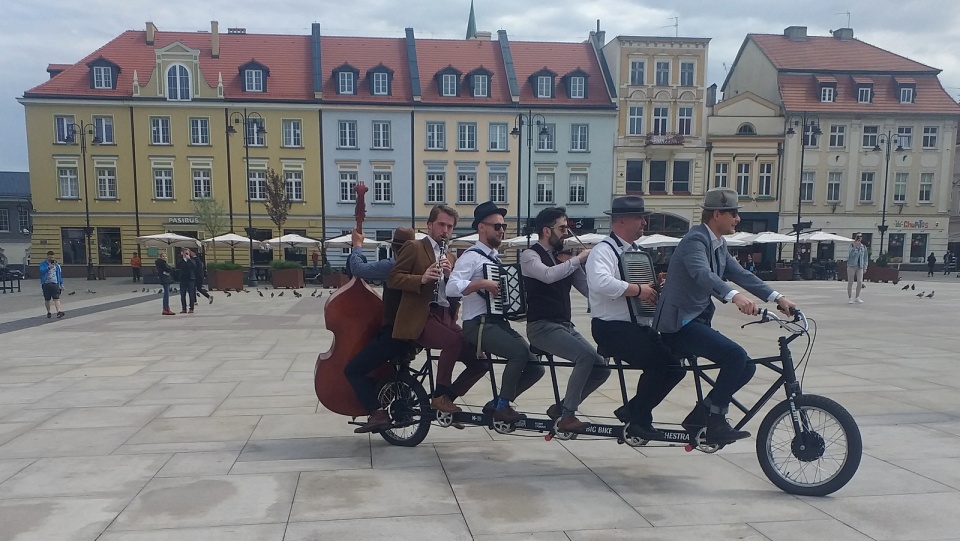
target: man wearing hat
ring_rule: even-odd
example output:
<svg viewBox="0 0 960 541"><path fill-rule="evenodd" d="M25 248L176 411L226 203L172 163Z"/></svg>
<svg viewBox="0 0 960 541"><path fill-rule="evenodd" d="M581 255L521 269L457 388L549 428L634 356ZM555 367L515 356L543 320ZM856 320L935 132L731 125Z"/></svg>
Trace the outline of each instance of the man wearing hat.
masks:
<svg viewBox="0 0 960 541"><path fill-rule="evenodd" d="M707 192L702 207L701 224L692 228L682 239L671 259L665 285L657 306L654 324L666 345L679 355L704 357L720 366L715 384L701 404L697 404L683 422L684 428L694 437L702 427L706 427L706 442L712 444L725 444L750 436L749 432L732 429L725 417L733 394L751 379L756 369L743 348L711 327L715 307L711 297L715 297L724 303L733 302L742 313L753 316L759 312L756 303L739 290L729 286L725 279L763 300L776 302L781 311L787 313L796 305L742 267L728 251L724 236L735 232L736 225L740 222L737 191L727 188L714 188Z"/></svg>
<svg viewBox="0 0 960 541"><path fill-rule="evenodd" d="M542 377L544 372L529 349L529 345L521 335L511 328L509 321L503 318L487 314L486 301L481 295L499 295L499 286L497 282L484 278L483 265L492 263L500 264L498 249L504 237L506 209L497 207L491 200L477 206L474 211L474 220L472 226L478 233L478 243L462 254L456 262L448 280L445 292L448 297L462 297L463 333L469 342L480 346L483 351L508 359L503 373L499 397L485 407L485 411L493 410L494 420L512 423L527 418L511 407L510 403Z"/></svg>
<svg viewBox="0 0 960 541"><path fill-rule="evenodd" d="M657 303L658 293L653 284L633 284L624 280L620 268L620 255L627 250L640 250L635 243L642 235L650 211L645 210L643 197L637 196L615 197L611 210L604 213L611 216L611 234L592 250L586 264L586 273L592 317L591 328L595 342L606 354L623 360L629 364L643 369L637 388L637 394L624 406L614 412L618 419L628 424L626 436L653 440L663 435L652 426L653 410L685 376L682 366L661 343L657 334L651 327L651 318L633 314L627 297L637 297L651 305Z"/></svg>

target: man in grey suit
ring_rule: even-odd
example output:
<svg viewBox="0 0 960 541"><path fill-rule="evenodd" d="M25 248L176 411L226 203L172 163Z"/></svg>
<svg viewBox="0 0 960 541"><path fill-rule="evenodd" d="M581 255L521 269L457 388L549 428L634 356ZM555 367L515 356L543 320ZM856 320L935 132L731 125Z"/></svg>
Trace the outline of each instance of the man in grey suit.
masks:
<svg viewBox="0 0 960 541"><path fill-rule="evenodd" d="M671 258L665 285L658 301L653 327L660 332L664 343L677 355L704 357L720 366L715 384L701 404L697 404L682 424L693 437L705 426L707 444L724 444L748 437L750 432L734 430L725 418L733 395L751 379L757 369L743 348L711 327L715 307L711 297L715 297L725 303L732 301L743 314L754 315L758 313L757 304L743 293L727 284L726 279L763 300L776 302L782 312L788 313L796 305L739 265L729 252L723 235L732 234L740 220L737 192L726 187L708 190L702 206L701 224L692 228L680 242Z"/></svg>

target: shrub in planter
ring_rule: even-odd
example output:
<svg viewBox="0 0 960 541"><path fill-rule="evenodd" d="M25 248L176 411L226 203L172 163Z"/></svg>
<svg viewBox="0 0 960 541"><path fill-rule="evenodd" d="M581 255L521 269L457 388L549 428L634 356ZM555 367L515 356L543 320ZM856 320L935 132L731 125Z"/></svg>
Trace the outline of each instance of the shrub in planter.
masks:
<svg viewBox="0 0 960 541"><path fill-rule="evenodd" d="M304 287L304 280L303 267L299 262L275 260L271 264L271 281L274 288L300 288Z"/></svg>
<svg viewBox="0 0 960 541"><path fill-rule="evenodd" d="M217 262L207 265L207 273L209 289L224 291L231 290L239 291L243 289L243 266L235 263L227 262Z"/></svg>

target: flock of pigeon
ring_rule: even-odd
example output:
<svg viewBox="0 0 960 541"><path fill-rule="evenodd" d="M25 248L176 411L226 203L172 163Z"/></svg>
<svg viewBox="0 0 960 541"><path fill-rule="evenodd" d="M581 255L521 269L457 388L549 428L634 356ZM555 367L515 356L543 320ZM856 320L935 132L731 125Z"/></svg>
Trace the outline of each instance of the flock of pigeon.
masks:
<svg viewBox="0 0 960 541"><path fill-rule="evenodd" d="M922 291L914 296L921 298L933 298L936 291L932 291L928 294L924 291ZM904 285L901 289L902 291L907 290L915 291L915 283L910 285Z"/></svg>
<svg viewBox="0 0 960 541"><path fill-rule="evenodd" d="M145 287L140 290L133 290L132 293L142 293L149 292L158 294L162 294L163 290L159 289L154 292L151 287L150 289ZM322 298L323 294L323 290L314 289L312 293L308 296L312 297ZM306 296L295 289L292 291L293 297L300 298ZM279 297L284 297L284 291L281 291L278 295L271 291L270 294L270 298ZM260 297L265 297L264 292L259 289L261 288L256 288L256 291ZM170 293L177 293L178 289L174 287L170 287ZM87 289L86 294L95 294L98 292ZM229 291L224 291L226 297L231 297L232 293ZM77 291L72 291L66 294L69 295L75 295ZM240 291L244 293L250 293L250 290L245 289Z"/></svg>

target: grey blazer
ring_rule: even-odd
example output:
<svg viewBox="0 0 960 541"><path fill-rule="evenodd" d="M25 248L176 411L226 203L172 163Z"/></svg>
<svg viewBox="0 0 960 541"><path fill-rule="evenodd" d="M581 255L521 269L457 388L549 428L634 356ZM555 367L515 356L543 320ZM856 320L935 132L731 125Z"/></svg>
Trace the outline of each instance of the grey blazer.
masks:
<svg viewBox="0 0 960 541"><path fill-rule="evenodd" d="M653 324L657 331L667 333L678 332L685 323L698 318L709 325L715 309L711 296L722 300L734 289L723 280L731 281L764 301L775 291L755 275L743 268L729 252L724 239L715 254L711 249L713 234L703 223L692 228L682 239L671 258L665 284L659 298Z"/></svg>

